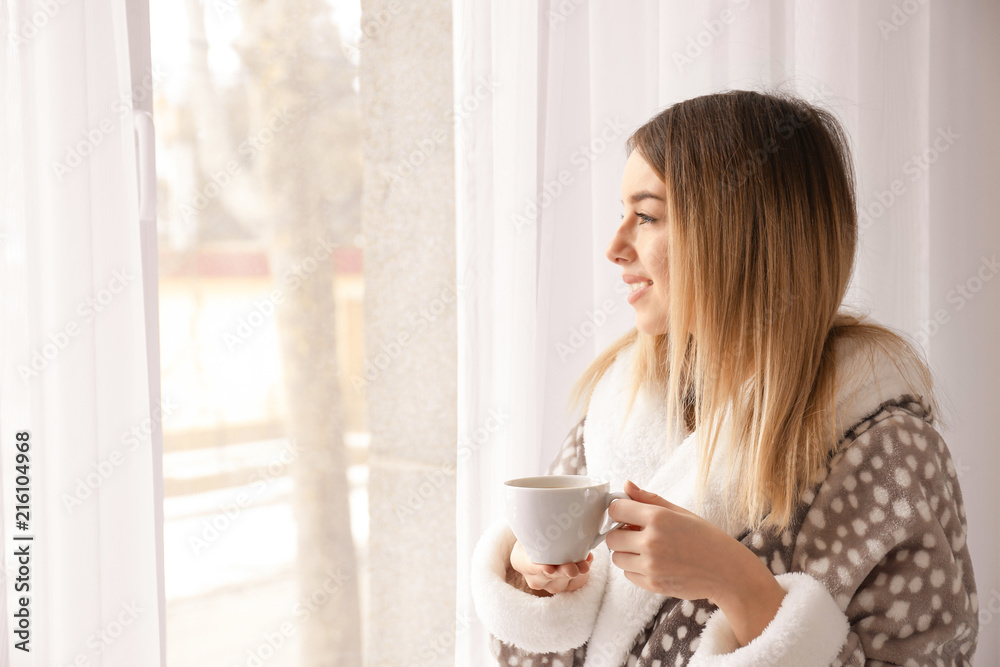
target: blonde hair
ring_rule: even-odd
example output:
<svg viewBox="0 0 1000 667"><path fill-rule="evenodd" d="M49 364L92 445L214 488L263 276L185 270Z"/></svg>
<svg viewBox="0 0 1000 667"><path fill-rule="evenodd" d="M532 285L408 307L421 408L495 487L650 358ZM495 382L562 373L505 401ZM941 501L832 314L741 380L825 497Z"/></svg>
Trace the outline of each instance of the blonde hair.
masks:
<svg viewBox="0 0 1000 667"><path fill-rule="evenodd" d="M917 348L903 335L841 308L853 267L858 235L853 167L846 135L833 113L788 94L736 90L698 97L669 106L633 133L625 144L629 153L636 149L667 186L669 293L668 333L653 336L632 329L602 352L581 375L571 393L571 403L588 405L595 385L621 351L634 343L630 408L641 386L665 402L669 432L682 420L689 431L698 425L699 466L698 497L702 500L710 464L727 410L733 430L728 462L732 514L750 528L784 530L790 523L802 493L818 480L843 433L836 433L836 342L850 338L887 353L900 372L932 404L933 377ZM683 339L669 333L689 332Z"/></svg>

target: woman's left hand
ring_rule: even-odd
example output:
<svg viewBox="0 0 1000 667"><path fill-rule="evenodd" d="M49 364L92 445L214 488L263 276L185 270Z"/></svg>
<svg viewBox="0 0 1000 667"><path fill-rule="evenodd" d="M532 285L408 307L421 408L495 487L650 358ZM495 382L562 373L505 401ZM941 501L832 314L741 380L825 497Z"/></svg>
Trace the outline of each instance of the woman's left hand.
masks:
<svg viewBox="0 0 1000 667"><path fill-rule="evenodd" d="M689 600L705 598L718 605L723 594L731 592L745 571L755 573L753 562L770 574L757 557L744 546L712 523L681 507L673 504L653 493L643 490L629 480L623 488L632 500L620 499L612 502L608 512L612 519L627 523L631 527L610 531L606 540L614 565L622 569L627 580L651 592Z"/></svg>

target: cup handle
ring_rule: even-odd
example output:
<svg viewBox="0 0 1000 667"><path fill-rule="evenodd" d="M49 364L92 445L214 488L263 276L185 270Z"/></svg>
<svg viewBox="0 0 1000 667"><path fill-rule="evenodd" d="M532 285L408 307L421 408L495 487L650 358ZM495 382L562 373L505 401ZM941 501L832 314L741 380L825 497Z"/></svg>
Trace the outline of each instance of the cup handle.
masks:
<svg viewBox="0 0 1000 667"><path fill-rule="evenodd" d="M610 532L627 524L623 522L614 522L611 526L601 530L588 549L593 550L604 541ZM611 502L616 499L631 499L625 492L612 492L607 495L606 504L606 511L610 506Z"/></svg>

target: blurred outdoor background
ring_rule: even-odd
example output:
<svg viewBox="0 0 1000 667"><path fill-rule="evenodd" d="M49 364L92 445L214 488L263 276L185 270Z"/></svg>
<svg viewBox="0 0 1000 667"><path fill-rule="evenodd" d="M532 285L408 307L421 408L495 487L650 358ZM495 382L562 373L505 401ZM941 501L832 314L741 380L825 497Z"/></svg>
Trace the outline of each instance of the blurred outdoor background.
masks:
<svg viewBox="0 0 1000 667"><path fill-rule="evenodd" d="M164 536L167 609L167 654L170 667L201 667L267 664L276 667L331 664L331 651L360 658L368 533L362 270L365 242L361 235L361 126L357 68L361 29L359 0L285 0L280 3L228 0L150 0L157 152L162 386L164 401Z"/></svg>

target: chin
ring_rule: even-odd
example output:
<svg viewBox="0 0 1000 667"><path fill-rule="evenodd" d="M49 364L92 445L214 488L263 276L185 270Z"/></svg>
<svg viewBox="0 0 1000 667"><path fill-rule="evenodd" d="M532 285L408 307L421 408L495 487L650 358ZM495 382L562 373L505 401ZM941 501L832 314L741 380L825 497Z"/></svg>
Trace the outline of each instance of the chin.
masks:
<svg viewBox="0 0 1000 667"><path fill-rule="evenodd" d="M645 318L641 316L637 316L636 321L636 328L640 333L652 336L663 335L667 330L666 325L660 320L653 321L651 318Z"/></svg>

